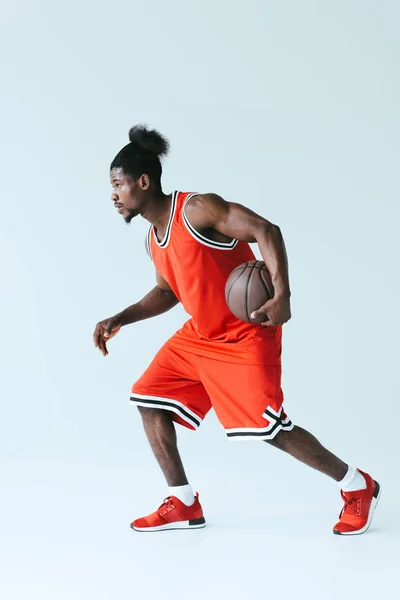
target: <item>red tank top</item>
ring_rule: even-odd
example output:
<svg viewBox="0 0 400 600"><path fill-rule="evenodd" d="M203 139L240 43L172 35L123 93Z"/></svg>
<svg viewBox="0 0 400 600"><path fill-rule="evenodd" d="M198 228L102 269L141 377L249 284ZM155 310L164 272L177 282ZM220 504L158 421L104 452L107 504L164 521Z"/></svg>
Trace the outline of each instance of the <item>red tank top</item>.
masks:
<svg viewBox="0 0 400 600"><path fill-rule="evenodd" d="M186 333L190 335L190 329L203 339L224 342L238 341L247 335L256 332L260 327L240 321L230 311L225 300L225 284L232 270L240 264L255 258L249 244L235 239L230 242L218 242L209 239L194 229L185 213L185 206L189 199L197 194L192 193L174 192L172 199L170 216L164 238L160 243L157 238L153 225L148 231L146 243L148 252L159 273L168 283L188 314L192 316L192 320L186 326Z"/></svg>

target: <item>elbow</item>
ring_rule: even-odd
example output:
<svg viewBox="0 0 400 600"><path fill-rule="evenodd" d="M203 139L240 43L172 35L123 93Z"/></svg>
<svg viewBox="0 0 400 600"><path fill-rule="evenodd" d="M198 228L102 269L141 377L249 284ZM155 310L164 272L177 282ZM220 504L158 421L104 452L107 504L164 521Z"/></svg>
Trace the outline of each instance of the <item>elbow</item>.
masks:
<svg viewBox="0 0 400 600"><path fill-rule="evenodd" d="M259 225L257 229L258 229L256 237L257 239L262 238L270 237L274 237L278 239L282 239L282 233L280 227L266 220L262 220Z"/></svg>
<svg viewBox="0 0 400 600"><path fill-rule="evenodd" d="M269 223L270 229L271 231L275 233L275 234L282 235L281 230L279 226L275 224Z"/></svg>
<svg viewBox="0 0 400 600"><path fill-rule="evenodd" d="M283 241L283 237L282 232L279 226L277 225L273 225L273 229L276 236L280 241Z"/></svg>

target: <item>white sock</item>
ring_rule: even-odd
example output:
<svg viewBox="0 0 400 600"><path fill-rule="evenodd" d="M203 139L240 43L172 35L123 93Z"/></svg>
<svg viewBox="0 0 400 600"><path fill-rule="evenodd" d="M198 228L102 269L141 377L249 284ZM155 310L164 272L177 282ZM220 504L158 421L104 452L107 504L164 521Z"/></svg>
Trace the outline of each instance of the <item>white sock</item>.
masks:
<svg viewBox="0 0 400 600"><path fill-rule="evenodd" d="M366 489L367 485L366 481L362 474L358 471L353 468L354 467L349 466L347 472L345 476L342 480L338 482L340 489L345 492L349 492L354 491Z"/></svg>
<svg viewBox="0 0 400 600"><path fill-rule="evenodd" d="M192 488L190 484L185 485L169 487L169 494L176 497L187 506L192 506L195 501L195 496Z"/></svg>

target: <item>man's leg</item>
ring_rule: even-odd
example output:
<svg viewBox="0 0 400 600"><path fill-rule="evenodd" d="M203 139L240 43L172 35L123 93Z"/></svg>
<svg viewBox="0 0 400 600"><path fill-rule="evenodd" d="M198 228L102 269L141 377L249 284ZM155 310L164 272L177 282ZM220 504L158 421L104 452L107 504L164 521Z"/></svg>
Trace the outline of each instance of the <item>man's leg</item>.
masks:
<svg viewBox="0 0 400 600"><path fill-rule="evenodd" d="M143 407L138 407L142 417L145 431L154 454L169 486L170 495L153 514L134 520L131 524L131 528L140 531L159 531L167 529L180 529L201 528L205 526L205 521L202 509L197 494L195 498L192 488L188 482L177 445L177 438L174 424L171 413L166 410Z"/></svg>
<svg viewBox="0 0 400 600"><path fill-rule="evenodd" d="M177 437L174 423L170 412L151 408L138 407L147 437L156 459L170 487L187 485L188 481L177 445ZM280 431L275 438L267 443L286 452L298 460L338 481L343 479L348 469L348 465L338 458L328 450L311 434L302 428L296 425L292 431Z"/></svg>
<svg viewBox="0 0 400 600"><path fill-rule="evenodd" d="M200 380L198 364L198 357L187 352L179 336L174 335L159 351L149 366L132 388L130 403L138 407L142 418L145 431L154 454L169 486L167 497L154 513L133 521L132 528L142 531L158 531L164 529L198 528L206 525L198 496L188 482L178 449L175 424L179 424L193 430L198 428L211 407L211 402L207 392Z"/></svg>
<svg viewBox="0 0 400 600"><path fill-rule="evenodd" d="M152 408L137 407L142 417L144 427L147 437L156 459L170 487L188 485L188 481L178 449L177 444L177 437L174 423L170 412L169 411Z"/></svg>
<svg viewBox="0 0 400 600"><path fill-rule="evenodd" d="M348 470L348 465L341 460L324 447L313 435L299 426L295 426L292 430L288 431L281 430L273 439L267 442L271 445L286 452L303 463L327 475L338 482L343 480Z"/></svg>
<svg viewBox="0 0 400 600"><path fill-rule="evenodd" d="M342 495L345 503L337 523L333 530L335 534L346 535L353 535L363 533L369 528L375 508L380 496L380 485L369 474L353 469L321 445L319 441L311 434L300 427L296 426L292 430L286 431L281 430L272 440L268 441L269 444L284 451L311 467L329 476L339 483L342 490Z"/></svg>

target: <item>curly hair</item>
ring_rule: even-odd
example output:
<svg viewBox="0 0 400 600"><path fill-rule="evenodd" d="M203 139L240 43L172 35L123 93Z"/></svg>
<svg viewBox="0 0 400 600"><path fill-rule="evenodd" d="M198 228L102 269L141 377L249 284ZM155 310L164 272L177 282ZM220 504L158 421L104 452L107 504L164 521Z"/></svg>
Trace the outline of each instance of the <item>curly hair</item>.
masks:
<svg viewBox="0 0 400 600"><path fill-rule="evenodd" d="M169 142L155 129L150 129L144 125L136 125L129 130L129 138L130 142L122 148L111 163L110 170L117 168L122 168L124 172L135 180L139 178L142 174L147 174L156 185L161 188L161 180L162 168L160 159L168 154L169 148Z"/></svg>

